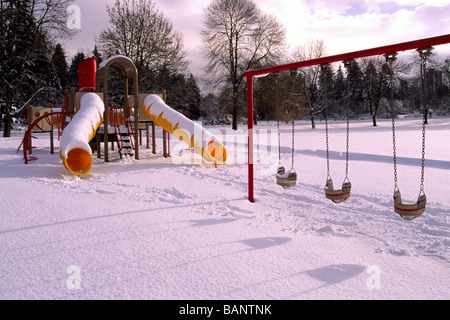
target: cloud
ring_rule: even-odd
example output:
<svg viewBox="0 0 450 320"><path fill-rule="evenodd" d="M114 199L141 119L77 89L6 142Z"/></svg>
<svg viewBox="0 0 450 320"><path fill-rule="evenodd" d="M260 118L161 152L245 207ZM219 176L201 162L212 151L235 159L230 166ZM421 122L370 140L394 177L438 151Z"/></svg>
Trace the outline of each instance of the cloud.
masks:
<svg viewBox="0 0 450 320"><path fill-rule="evenodd" d="M332 2L323 0L304 0L300 1L281 1L284 5L279 7L275 14L286 26L288 41L291 46L304 43L309 39L323 39L328 49L328 54L336 54L424 38L450 33L450 25L448 21L450 14L450 4L446 1L405 1L401 0L389 1L381 1L371 0L365 1L345 0Z"/></svg>
<svg viewBox="0 0 450 320"><path fill-rule="evenodd" d="M446 34L450 33L450 5L448 0L364 0L295 0L255 0L256 5L266 12L275 15L287 29L287 39L292 48L299 44L303 44L309 39L323 39L330 55L359 50ZM175 30L183 35L184 45L192 62L190 70L195 74L199 75L204 64L199 48L200 44L200 33L204 9L210 4L211 0L155 0L159 8L173 24ZM75 0L74 4L79 5L82 11L82 29L79 35L72 40L65 43L68 52L75 54L78 49L88 53L94 48L95 38L108 25L109 19L106 9L106 4L113 5L115 0ZM444 52L450 53L450 45L438 47L447 48Z"/></svg>
<svg viewBox="0 0 450 320"><path fill-rule="evenodd" d="M184 0L155 0L159 8L161 8L164 12L168 12L176 14L178 16L197 16L203 14L203 9L207 7L211 1L209 0L192 0L188 1Z"/></svg>

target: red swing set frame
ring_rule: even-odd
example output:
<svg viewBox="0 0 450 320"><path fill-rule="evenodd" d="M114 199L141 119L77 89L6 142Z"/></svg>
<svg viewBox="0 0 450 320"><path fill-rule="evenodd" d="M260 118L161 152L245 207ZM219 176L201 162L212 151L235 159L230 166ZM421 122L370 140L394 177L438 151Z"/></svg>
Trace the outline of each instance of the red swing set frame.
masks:
<svg viewBox="0 0 450 320"><path fill-rule="evenodd" d="M347 61L359 58L380 55L390 55L398 52L417 49L419 50L428 48L434 46L450 43L450 34L406 42L369 49L336 55L304 61L248 71L243 74L247 80L247 98L248 120L248 200L253 203L255 201L254 194L254 157L253 114L253 87L254 77L262 76L283 71L295 70L301 68L317 65L324 65L330 63L342 61Z"/></svg>

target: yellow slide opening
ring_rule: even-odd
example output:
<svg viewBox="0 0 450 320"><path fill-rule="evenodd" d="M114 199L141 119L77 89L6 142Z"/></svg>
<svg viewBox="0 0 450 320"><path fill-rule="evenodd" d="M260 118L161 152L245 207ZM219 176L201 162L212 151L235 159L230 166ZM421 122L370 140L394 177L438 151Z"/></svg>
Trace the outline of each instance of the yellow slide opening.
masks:
<svg viewBox="0 0 450 320"><path fill-rule="evenodd" d="M208 153L211 157L213 162L219 163L223 163L226 161L227 157L227 153L225 147L220 143L216 141L209 141L206 148Z"/></svg>
<svg viewBox="0 0 450 320"><path fill-rule="evenodd" d="M64 167L69 171L78 176L86 174L89 172L92 166L93 162L91 154L85 150L80 148L74 148L69 151L67 159L63 157L61 157Z"/></svg>
<svg viewBox="0 0 450 320"><path fill-rule="evenodd" d="M60 144L61 148L60 153L60 157L65 168L70 172L78 176L85 175L91 170L93 164L92 151L89 142L95 135L97 129L102 125L103 121L104 104L101 98L95 93L90 92L83 95L80 101L80 108L71 121L64 130L62 135Z"/></svg>

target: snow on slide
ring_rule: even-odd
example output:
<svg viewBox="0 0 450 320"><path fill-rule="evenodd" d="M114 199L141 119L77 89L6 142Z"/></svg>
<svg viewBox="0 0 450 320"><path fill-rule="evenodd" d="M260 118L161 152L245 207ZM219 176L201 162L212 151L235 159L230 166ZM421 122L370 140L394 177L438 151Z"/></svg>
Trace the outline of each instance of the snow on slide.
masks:
<svg viewBox="0 0 450 320"><path fill-rule="evenodd" d="M90 171L93 162L92 157L92 150L89 145L89 141L94 137L96 131L103 121L104 104L101 98L96 93L87 93L82 96L80 104L80 109L75 115L72 120L64 130L60 142L60 156L64 166L67 170L79 176L86 174Z"/></svg>
<svg viewBox="0 0 450 320"><path fill-rule="evenodd" d="M165 130L170 133L175 137L188 144L196 153L200 155L206 160L221 164L226 162L227 155L226 150L222 143L213 135L199 124L189 119L180 113L169 107L158 95L150 94L145 99L143 109L147 116L151 118L154 123Z"/></svg>

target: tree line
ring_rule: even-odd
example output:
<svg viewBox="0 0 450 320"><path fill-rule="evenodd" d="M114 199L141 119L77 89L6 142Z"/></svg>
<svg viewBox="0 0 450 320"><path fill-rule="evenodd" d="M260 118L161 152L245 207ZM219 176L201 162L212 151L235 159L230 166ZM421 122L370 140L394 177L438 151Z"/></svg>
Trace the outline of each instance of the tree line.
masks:
<svg viewBox="0 0 450 320"><path fill-rule="evenodd" d="M13 119L20 117L23 110L22 106L35 94L35 104L44 104L54 102L61 93L60 88L51 59L54 48L53 44L56 39L70 37L74 32L65 26L66 9L71 1L64 0L33 0L0 0L0 115L5 138L10 136Z"/></svg>
<svg viewBox="0 0 450 320"><path fill-rule="evenodd" d="M349 117L353 119L360 118L368 118L372 120L373 126L377 126L377 118L390 118L399 114L405 114L422 115L425 107L422 101L429 101L428 115L444 116L449 114L450 90L450 58L442 60L439 56L430 56L427 60L427 68L422 79L428 87L426 91L427 97L423 96L421 85L420 62L417 54L399 59L393 63L392 71L384 56L369 57L343 63L334 63L326 68L315 66L301 69L296 72L284 72L280 74L273 74L255 81L254 94L255 121L260 120L270 120L291 121L293 117L297 119L310 119L312 128L314 128L316 118L322 119L326 116L335 119L343 119L347 117L347 107ZM317 46L319 53L323 47L323 41L314 40L307 45L312 46ZM391 98L395 106L394 111L389 108ZM320 54L308 59L321 58ZM294 104L295 111L294 117L291 110ZM392 89L390 82L391 74L393 78Z"/></svg>
<svg viewBox="0 0 450 320"><path fill-rule="evenodd" d="M182 35L175 31L172 24L157 7L154 0L116 0L114 4L106 8L110 18L110 25L101 32L96 40L98 44L89 52L78 52L72 58L70 63L67 54L60 41L74 36L78 32L67 27L67 9L74 0L0 0L0 126L4 137L10 137L13 120L24 119L27 105L62 107L63 101L63 90L71 88L78 88L78 63L89 57L94 57L99 63L113 55L122 54L132 59L138 70L140 92L160 92L164 89L168 90L167 103L192 119L198 119L202 116L201 107L201 93L196 79L188 70L189 61L183 47ZM119 69L112 66L108 102L117 105L123 105L123 75Z"/></svg>
<svg viewBox="0 0 450 320"><path fill-rule="evenodd" d="M320 39L311 40L296 46L291 52L286 45L286 32L281 22L271 15L266 14L257 7L256 3L250 0L212 0L204 15L204 27L201 31L203 49L207 62L206 70L212 84L220 85L218 92L204 96L202 108L208 111L207 120L230 123L235 130L239 121L278 120L309 118L314 129L316 117L323 118L326 111L330 117L341 118L347 113L343 106L348 105L350 118L370 116L375 127L377 118L392 116L387 111L390 101L389 80L391 71L383 57L374 57L356 60L343 66L335 64L324 73L318 65L300 69L295 72L287 72L256 79L254 85L254 119L247 119L246 88L243 78L246 70L319 58L327 54L325 43ZM393 64L393 102L396 113L420 113L421 105L419 67L417 55L409 60L399 59ZM449 114L450 70L450 57L444 59L433 54L428 62L428 70L425 75L431 107L429 111L438 115L445 115Z"/></svg>
<svg viewBox="0 0 450 320"><path fill-rule="evenodd" d="M286 31L282 23L274 16L263 12L253 0L212 0L204 12L200 33L202 50L205 59L204 76L209 93L201 93L196 76L189 72L189 62L181 33L175 31L171 22L158 7L155 0L116 0L114 4L106 8L110 19L109 24L96 38L97 45L88 53L79 52L70 60L60 42L74 36L77 31L67 28L65 10L74 0L0 0L0 104L1 126L5 137L10 135L12 120L21 118L27 104L43 106L60 106L63 102L62 90L78 86L77 66L86 57L94 57L99 62L113 55L120 54L132 58L139 72L139 92L160 92L167 89L167 103L188 117L210 123L227 123L236 129L240 121L246 121L246 94L245 71L285 63L323 57L327 54L325 43L319 39L309 41L290 50L286 43ZM329 117L342 118L345 114L343 106L348 104L351 117L371 116L374 126L377 118L387 116L390 71L382 56L357 60L348 65L334 64L325 70L316 66L256 79L254 88L255 104L254 120L288 120L294 113L296 118L309 118L313 128L317 119L323 118L326 112ZM420 113L418 59L398 59L394 65L394 96L397 113ZM449 113L450 60L432 55L426 76L433 114L444 115ZM109 93L113 104L123 105L123 83L121 71L112 69Z"/></svg>

